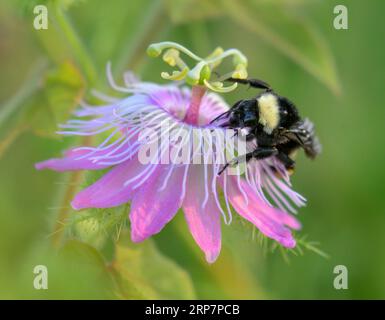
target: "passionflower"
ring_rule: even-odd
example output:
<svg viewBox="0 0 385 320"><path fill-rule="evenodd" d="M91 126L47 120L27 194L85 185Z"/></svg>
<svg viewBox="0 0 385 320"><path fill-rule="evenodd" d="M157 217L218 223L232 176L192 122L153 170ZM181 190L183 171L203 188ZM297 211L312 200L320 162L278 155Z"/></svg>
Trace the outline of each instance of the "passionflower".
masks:
<svg viewBox="0 0 385 320"><path fill-rule="evenodd" d="M225 129L210 121L230 108L228 104L216 93L210 91L226 92L236 89L236 84L226 88L219 80L211 81L212 72L226 57L233 57L234 70L229 73L232 77L247 78L247 59L238 50L232 49L225 51L219 48L204 60L178 44L166 42L152 45L148 49L149 56L157 56L164 52L163 58L170 66L180 68L171 74L162 72L162 78L179 81L178 83L163 85L140 81L126 73L124 86L117 85L112 76L109 63L107 67L107 75L111 86L116 90L128 94L126 98L120 99L98 94L105 104L94 107L83 102L75 112L76 118L61 126L63 135L102 136L102 142L96 146L81 146L65 151L63 157L50 159L36 164L37 169L49 169L57 171L111 169L93 184L78 193L71 203L74 210L90 208L109 208L131 202L129 215L132 242L140 242L157 233L182 209L190 231L195 241L205 254L206 259L210 264L217 259L221 248L221 220L226 224L231 224L233 211L256 226L264 235L275 240L285 247L292 248L296 243L290 229L300 229L300 224L289 212L295 213L295 207L304 205L305 199L291 188L289 175L284 166L274 157L258 161L250 160L241 173L241 164L218 175L229 154L242 154L241 147L235 142L242 134L228 134ZM180 53L188 54L197 64L191 68L182 60ZM186 84L192 85L192 89L188 88Z"/></svg>

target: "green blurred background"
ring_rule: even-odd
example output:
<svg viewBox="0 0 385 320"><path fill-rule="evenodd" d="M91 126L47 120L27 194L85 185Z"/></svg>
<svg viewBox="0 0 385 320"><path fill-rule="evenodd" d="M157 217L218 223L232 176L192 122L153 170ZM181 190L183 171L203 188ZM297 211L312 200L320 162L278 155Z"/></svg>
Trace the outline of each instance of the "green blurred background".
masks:
<svg viewBox="0 0 385 320"><path fill-rule="evenodd" d="M139 298L314 299L385 299L385 225L384 192L385 171L381 166L384 162L383 122L385 118L384 97L384 1L248 0L187 0L151 1L135 0L41 1L35 3L47 3L49 12L49 30L33 29L33 1L3 1L0 7L0 298ZM298 212L304 229L297 236L307 235L305 246L314 241L321 243L316 247L330 255L329 260L305 248L303 255L268 251L254 236L250 225L237 220L230 226L223 226L223 250L215 265L208 265L194 243L180 214L158 235L141 245L133 245L127 240L126 207L110 211L71 212L68 207L71 190L87 184L96 177L35 171L33 163L59 154L61 150L78 142L71 138L63 139L54 135L56 122L62 122L83 95L87 97L92 87L109 93L104 74L106 62L111 60L116 78L130 68L143 79L159 82L164 65L159 59L149 59L144 52L148 44L165 40L178 41L203 57L217 46L239 48L250 59L249 74L267 81L279 92L295 102L303 115L314 120L323 146L323 154L314 162L300 157L297 171L293 178L294 188L308 198L308 206ZM349 30L335 30L333 8L338 4L345 4L349 11ZM333 288L334 266L343 264L349 269L349 287L346 291ZM40 264L47 265L49 274L49 290L35 290L33 268ZM251 96L254 92L241 89L224 97L230 104L242 96Z"/></svg>

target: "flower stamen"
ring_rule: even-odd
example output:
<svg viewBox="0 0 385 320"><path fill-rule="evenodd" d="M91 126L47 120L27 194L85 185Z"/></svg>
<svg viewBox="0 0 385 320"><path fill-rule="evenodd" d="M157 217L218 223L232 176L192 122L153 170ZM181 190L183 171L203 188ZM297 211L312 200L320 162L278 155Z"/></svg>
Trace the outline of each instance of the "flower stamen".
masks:
<svg viewBox="0 0 385 320"><path fill-rule="evenodd" d="M205 86L212 91L224 93L232 91L237 88L237 83L234 83L228 87L224 86L223 81L230 77L242 79L247 78L247 66L248 62L246 57L237 49L229 49L225 51L220 47L218 47L210 54L206 58L202 58L176 42L163 42L151 44L147 50L148 55L152 57L157 57L161 55L164 49L166 50L162 57L165 62L172 67L176 67L180 70L174 70L171 74L167 72L162 72L161 77L168 80L178 81L185 80L186 83L192 86L199 85ZM226 57L233 57L233 61L234 68L232 71L227 73L229 76L224 79L220 79L213 82L210 80L213 70L219 66ZM191 69L180 56L180 51L197 62Z"/></svg>

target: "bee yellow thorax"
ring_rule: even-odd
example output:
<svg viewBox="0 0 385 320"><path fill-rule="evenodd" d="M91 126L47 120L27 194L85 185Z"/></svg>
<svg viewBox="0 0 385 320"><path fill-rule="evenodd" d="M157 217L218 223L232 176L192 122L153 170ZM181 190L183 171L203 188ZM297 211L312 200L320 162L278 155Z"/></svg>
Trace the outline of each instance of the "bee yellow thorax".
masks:
<svg viewBox="0 0 385 320"><path fill-rule="evenodd" d="M280 117L279 114L279 107L278 100L276 96L270 93L267 93L262 95L262 96L258 98L259 116L259 122L264 126L264 130L269 134L278 126Z"/></svg>

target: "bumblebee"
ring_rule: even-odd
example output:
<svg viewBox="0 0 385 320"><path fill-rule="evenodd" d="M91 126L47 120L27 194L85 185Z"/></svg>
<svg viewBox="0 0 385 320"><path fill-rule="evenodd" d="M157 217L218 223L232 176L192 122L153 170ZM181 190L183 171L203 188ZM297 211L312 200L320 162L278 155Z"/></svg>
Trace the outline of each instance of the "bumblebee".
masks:
<svg viewBox="0 0 385 320"><path fill-rule="evenodd" d="M295 163L293 156L298 149L302 148L305 152L306 156L313 159L321 152L321 146L315 133L313 124L310 120L301 118L296 107L290 100L275 93L269 84L261 80L255 79L240 79L230 78L226 80L248 85L255 88L264 90L254 98L241 100L235 103L229 110L215 118L212 122L217 122L219 126L227 128L246 130L246 141L254 141L256 146L253 150L242 156L231 160L230 162L226 163L219 173L220 174L229 166L237 165L241 161L249 161L254 158L258 160L271 157L275 157L282 162L288 171L291 172L295 169Z"/></svg>

